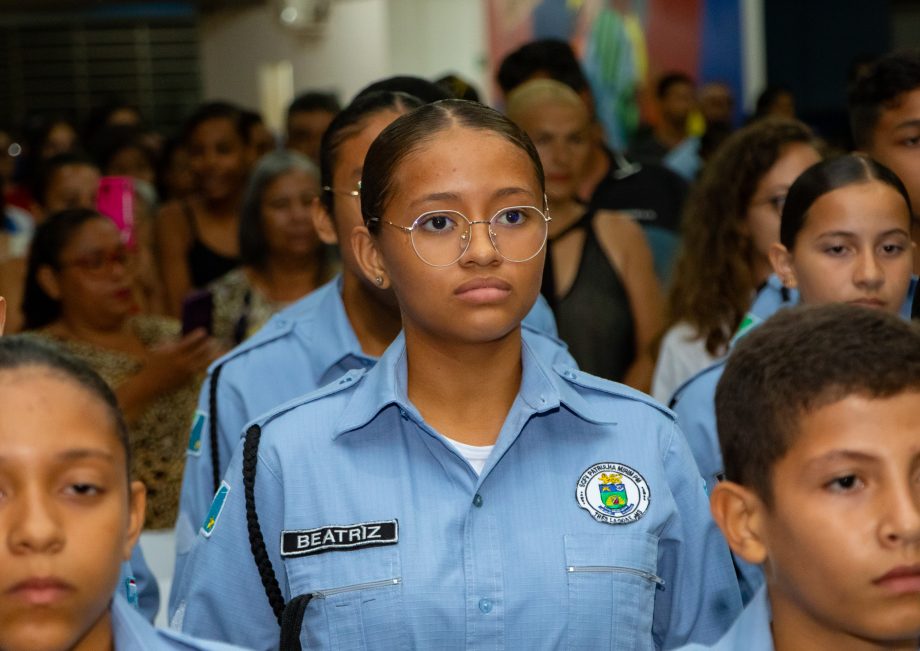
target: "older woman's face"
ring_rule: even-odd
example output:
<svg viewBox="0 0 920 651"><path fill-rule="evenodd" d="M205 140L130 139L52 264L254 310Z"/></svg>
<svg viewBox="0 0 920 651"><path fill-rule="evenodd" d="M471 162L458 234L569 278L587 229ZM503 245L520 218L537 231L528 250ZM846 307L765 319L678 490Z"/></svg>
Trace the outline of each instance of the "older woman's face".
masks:
<svg viewBox="0 0 920 651"><path fill-rule="evenodd" d="M307 256L314 255L321 245L314 226L314 212L317 208L318 196L320 189L317 179L303 171L294 169L282 174L267 184L262 195L261 210L263 228L270 256Z"/></svg>

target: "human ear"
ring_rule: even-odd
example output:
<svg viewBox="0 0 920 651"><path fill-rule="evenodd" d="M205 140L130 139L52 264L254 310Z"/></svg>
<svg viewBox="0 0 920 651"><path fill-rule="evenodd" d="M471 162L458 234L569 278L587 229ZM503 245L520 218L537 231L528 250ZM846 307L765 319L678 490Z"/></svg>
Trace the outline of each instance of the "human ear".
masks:
<svg viewBox="0 0 920 651"><path fill-rule="evenodd" d="M126 560L130 559L134 547L138 539L143 528L146 504L146 488L142 482L136 480L131 482L129 489L129 514L128 523L123 550L123 559Z"/></svg>
<svg viewBox="0 0 920 651"><path fill-rule="evenodd" d="M792 289L797 287L797 279L792 259L792 255L784 245L780 243L773 243L769 250L769 257L772 268L783 284L787 288Z"/></svg>
<svg viewBox="0 0 920 651"><path fill-rule="evenodd" d="M731 481L723 481L716 485L711 493L710 506L713 518L721 530L729 546L736 555L753 564L759 564L765 561L767 554L764 535L764 514L765 508L761 499L746 487Z"/></svg>
<svg viewBox="0 0 920 651"><path fill-rule="evenodd" d="M47 265L43 265L37 270L36 279L38 284L45 293L54 300L59 301L61 297L61 290L57 275L53 269Z"/></svg>
<svg viewBox="0 0 920 651"><path fill-rule="evenodd" d="M375 237L371 235L366 226L356 226L353 230L351 236L351 242L355 259L365 278L379 288L383 289L389 287L389 278Z"/></svg>
<svg viewBox="0 0 920 651"><path fill-rule="evenodd" d="M338 244L338 239L335 228L334 222L325 205L319 198L314 198L313 223L318 236L324 244L332 246Z"/></svg>

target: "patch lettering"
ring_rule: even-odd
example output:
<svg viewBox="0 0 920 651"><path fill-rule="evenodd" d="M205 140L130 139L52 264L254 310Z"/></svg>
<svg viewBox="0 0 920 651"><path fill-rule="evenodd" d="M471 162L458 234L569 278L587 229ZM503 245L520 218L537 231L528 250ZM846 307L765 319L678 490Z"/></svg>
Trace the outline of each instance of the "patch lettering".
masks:
<svg viewBox="0 0 920 651"><path fill-rule="evenodd" d="M580 507L586 510L596 521L611 524L627 524L639 520L646 512L650 503L650 488L642 475L631 467L616 462L602 462L589 467L580 477L576 486L576 498Z"/></svg>
<svg viewBox="0 0 920 651"><path fill-rule="evenodd" d="M208 512L200 530L201 534L209 538L217 523L231 488L227 481L222 481L220 486L215 494Z"/></svg>
<svg viewBox="0 0 920 651"><path fill-rule="evenodd" d="M186 453L191 456L200 456L201 452L201 443L203 434L207 420L207 415L205 412L198 410L195 413Z"/></svg>
<svg viewBox="0 0 920 651"><path fill-rule="evenodd" d="M307 530L281 531L281 556L287 558L299 557L332 551L347 551L377 546L396 544L398 540L398 520L393 520L359 523L348 525L333 525Z"/></svg>

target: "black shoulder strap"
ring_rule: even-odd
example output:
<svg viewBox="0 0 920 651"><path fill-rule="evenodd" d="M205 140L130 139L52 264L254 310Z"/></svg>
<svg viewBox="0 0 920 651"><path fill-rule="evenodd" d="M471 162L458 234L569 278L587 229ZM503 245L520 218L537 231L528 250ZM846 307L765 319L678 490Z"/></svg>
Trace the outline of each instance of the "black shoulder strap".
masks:
<svg viewBox="0 0 920 651"><path fill-rule="evenodd" d="M261 436L261 428L257 425L252 425L247 429L243 450L243 478L246 516L248 533L252 554L269 602L277 618L279 625L283 625L283 617L285 610L285 602L276 576L267 553L266 547L259 523L255 502L254 492L259 443Z"/></svg>
<svg viewBox="0 0 920 651"><path fill-rule="evenodd" d="M209 389L209 427L210 449L212 468L212 476L215 494L219 488L222 473L220 466L220 458L218 444L218 423L217 394L219 379L223 364L221 364L215 367L211 375Z"/></svg>

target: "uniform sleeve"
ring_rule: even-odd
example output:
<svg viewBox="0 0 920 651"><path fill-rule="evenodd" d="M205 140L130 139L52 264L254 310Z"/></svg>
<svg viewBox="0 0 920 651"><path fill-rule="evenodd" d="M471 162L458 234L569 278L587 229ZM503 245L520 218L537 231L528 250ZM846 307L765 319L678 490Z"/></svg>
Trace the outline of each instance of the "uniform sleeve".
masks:
<svg viewBox="0 0 920 651"><path fill-rule="evenodd" d="M184 566L195 539L197 531L204 519L214 494L214 487L211 457L209 400L210 394L211 376L209 375L202 385L186 449L186 456L176 524L176 556L174 570L174 577L181 577L185 570ZM175 608L174 596L177 580L174 580L169 598L169 612L171 616Z"/></svg>
<svg viewBox="0 0 920 651"><path fill-rule="evenodd" d="M711 493L723 470L723 466L717 433L714 400L716 384L722 373L714 369L698 376L684 387L672 408L677 415L679 424L692 455L701 474L706 483L707 493Z"/></svg>
<svg viewBox="0 0 920 651"><path fill-rule="evenodd" d="M201 387L196 414L189 437L179 505L179 513L176 524L176 561L174 574L179 577L184 571L185 560L194 542L197 531L204 521L215 493L213 463L214 457L210 433L213 419L217 420L218 462L218 476L223 475L235 450L240 444L242 431L249 419L245 414L242 402L230 383L218 376L215 409L211 408L211 385L214 380L213 370ZM174 597L170 595L169 604L170 614L175 608Z"/></svg>
<svg viewBox="0 0 920 651"><path fill-rule="evenodd" d="M677 511L659 542L659 568L666 585L657 593L653 629L656 644L659 648L670 649L689 643L713 644L723 635L741 611L741 600L737 581L727 544L710 515L709 504L702 480L680 430L674 425L664 457L664 470Z"/></svg>
<svg viewBox="0 0 920 651"><path fill-rule="evenodd" d="M223 483L229 489L221 506L216 496L206 517L215 519L207 536L201 528L186 561L182 575L176 577L172 598L171 627L193 636L224 641L254 649L272 649L278 646L280 629L263 587L251 550L248 533L242 477L242 446L233 455ZM255 493L261 529L272 564L283 594L288 595L287 584L277 547L273 542L279 539L281 527L283 495L280 483L260 456L256 470Z"/></svg>

